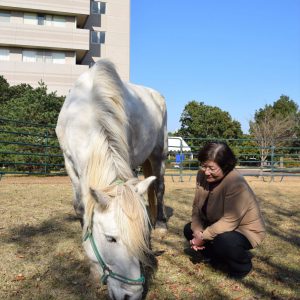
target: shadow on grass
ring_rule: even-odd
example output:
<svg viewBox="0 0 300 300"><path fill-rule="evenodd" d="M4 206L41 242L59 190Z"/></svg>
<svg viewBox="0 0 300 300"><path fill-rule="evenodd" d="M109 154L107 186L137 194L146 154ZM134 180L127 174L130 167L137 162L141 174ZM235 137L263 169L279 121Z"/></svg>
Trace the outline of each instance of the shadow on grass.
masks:
<svg viewBox="0 0 300 300"><path fill-rule="evenodd" d="M19 291L17 297L22 296L23 299L56 299L60 298L65 299L109 299L106 288L100 284L100 276L97 284L90 278L89 263L88 259L80 259L73 247L78 243L78 247L84 253L81 243L81 230L80 223L77 217L69 214L67 215L61 215L47 220L36 226L21 225L10 229L8 233L2 242L15 245L17 253L26 253L26 265L36 266L42 262L47 265L46 272L43 268L35 267L36 273L32 275L23 282L19 281ZM143 299L146 297L152 282L157 266L156 258L153 256L151 260L153 264L153 270L149 267L145 268L146 282L144 289ZM57 248L57 244L62 241L67 242L58 252ZM44 285L44 290L40 287ZM71 247L66 248L67 244ZM39 280L37 285L37 279Z"/></svg>
<svg viewBox="0 0 300 300"><path fill-rule="evenodd" d="M300 213L299 208L295 205L291 205L291 210L285 208L281 206L269 203L260 198L260 202L263 203L263 208L271 211L273 216L268 217L266 212L265 214L264 212L266 224L268 234L277 237L282 240L290 244L294 244L295 246L300 247L300 238L299 231L294 229L300 227ZM279 228L279 224L283 222L293 222L294 226L292 228L286 229Z"/></svg>
<svg viewBox="0 0 300 300"><path fill-rule="evenodd" d="M36 239L41 238L45 238L45 235L51 235L51 241L55 243L56 242L61 239L62 234L67 238L73 238L78 235L78 232L82 232L80 228L79 223L75 216L74 218L70 215L63 217L59 216L43 221L40 225L36 226L24 225L17 226L10 229L8 235L2 241L6 243L14 243L20 247L33 245L36 243ZM74 226L72 231L67 223L76 223L78 222L78 226ZM75 227L78 231L74 231Z"/></svg>
<svg viewBox="0 0 300 300"><path fill-rule="evenodd" d="M31 271L24 281L17 282L16 286L17 294L12 290L9 299L37 299L41 300L56 299L106 299L106 291L101 292L101 290L90 283L88 262L84 259L80 259L78 255L79 248L81 248L81 229L80 224L76 217L71 215L60 215L47 220L36 226L21 225L10 229L6 237L2 238L2 243L13 244L16 248L16 252L24 254L22 263L25 269L29 267ZM57 248L57 244L63 241L65 243L58 252ZM78 248L74 249L77 245L78 240Z"/></svg>
<svg viewBox="0 0 300 300"><path fill-rule="evenodd" d="M100 279L99 284L91 283L89 276L90 270L89 272L88 262L79 260L75 257L70 256L68 257L62 256L60 257L54 257L50 267L49 273L54 275L49 279L49 284L51 288L58 291L62 297L64 295L69 295L70 299L108 299L106 289L100 286Z"/></svg>

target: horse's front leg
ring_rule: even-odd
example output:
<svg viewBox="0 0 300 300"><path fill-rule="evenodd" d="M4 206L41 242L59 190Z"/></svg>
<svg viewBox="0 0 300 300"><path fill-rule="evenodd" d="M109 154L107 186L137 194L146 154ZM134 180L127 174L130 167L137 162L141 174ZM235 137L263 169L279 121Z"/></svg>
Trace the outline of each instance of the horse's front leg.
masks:
<svg viewBox="0 0 300 300"><path fill-rule="evenodd" d="M73 204L74 209L78 219L79 219L81 226L83 229L84 221L83 223L84 211L84 207L83 203L81 199L82 199L80 190L77 189L77 191L73 186L74 191Z"/></svg>
<svg viewBox="0 0 300 300"><path fill-rule="evenodd" d="M81 226L82 228L83 226L84 206L82 200L82 194L80 184L79 177L75 169L71 158L64 154L65 163L65 167L71 181L73 190L73 206L76 214L80 222Z"/></svg>

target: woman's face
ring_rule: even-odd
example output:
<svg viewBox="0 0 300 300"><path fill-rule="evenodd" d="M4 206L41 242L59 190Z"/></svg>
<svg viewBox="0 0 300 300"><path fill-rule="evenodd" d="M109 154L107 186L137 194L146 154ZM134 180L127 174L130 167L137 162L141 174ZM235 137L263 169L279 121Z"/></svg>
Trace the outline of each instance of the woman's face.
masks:
<svg viewBox="0 0 300 300"><path fill-rule="evenodd" d="M224 174L222 170L218 164L212 161L205 161L201 166L201 168L204 172L205 173L207 182L212 183L212 182L216 182L220 180L224 177Z"/></svg>

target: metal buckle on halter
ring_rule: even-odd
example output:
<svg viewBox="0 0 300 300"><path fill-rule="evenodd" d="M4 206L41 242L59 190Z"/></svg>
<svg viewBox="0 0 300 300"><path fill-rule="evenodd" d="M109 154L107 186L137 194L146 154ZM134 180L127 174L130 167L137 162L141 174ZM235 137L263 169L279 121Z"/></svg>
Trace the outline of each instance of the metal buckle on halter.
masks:
<svg viewBox="0 0 300 300"><path fill-rule="evenodd" d="M116 179L113 183L113 184L120 185L124 184L124 181L121 179Z"/></svg>
<svg viewBox="0 0 300 300"><path fill-rule="evenodd" d="M107 284L107 280L111 273L111 270L106 266L108 265L104 265L102 268L103 274L101 277L101 280L102 284L106 285Z"/></svg>
<svg viewBox="0 0 300 300"><path fill-rule="evenodd" d="M83 237L83 241L85 242L90 236L92 231L91 230L89 226L88 226L85 233Z"/></svg>

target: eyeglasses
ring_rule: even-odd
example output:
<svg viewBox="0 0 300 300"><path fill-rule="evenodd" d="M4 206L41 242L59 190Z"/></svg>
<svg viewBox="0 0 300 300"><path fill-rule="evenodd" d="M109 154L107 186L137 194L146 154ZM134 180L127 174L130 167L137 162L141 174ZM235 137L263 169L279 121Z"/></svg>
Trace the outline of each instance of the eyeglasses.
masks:
<svg viewBox="0 0 300 300"><path fill-rule="evenodd" d="M205 172L208 171L212 174L216 174L220 169L221 168L216 168L208 166L200 166L200 169Z"/></svg>

